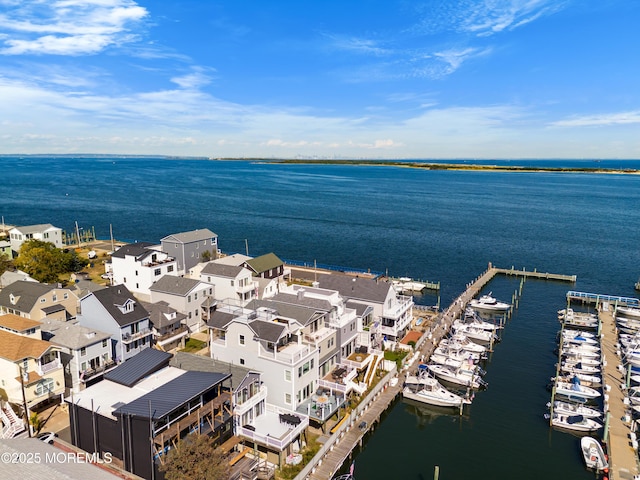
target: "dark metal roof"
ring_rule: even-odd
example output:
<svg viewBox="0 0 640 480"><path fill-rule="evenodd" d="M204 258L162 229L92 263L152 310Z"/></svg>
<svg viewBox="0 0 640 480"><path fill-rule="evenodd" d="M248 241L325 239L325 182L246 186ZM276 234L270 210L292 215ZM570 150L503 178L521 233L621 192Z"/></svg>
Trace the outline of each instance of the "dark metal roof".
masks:
<svg viewBox="0 0 640 480"><path fill-rule="evenodd" d="M239 365L229 363L203 356L184 352L176 352L170 362L170 366L176 367L183 370L231 374L233 384L239 384L252 370Z"/></svg>
<svg viewBox="0 0 640 480"><path fill-rule="evenodd" d="M53 313L54 313L65 310L65 306L61 304L56 304L58 305L54 305L40 309L47 315Z"/></svg>
<svg viewBox="0 0 640 480"><path fill-rule="evenodd" d="M191 400L210 390L232 376L228 374L194 371L187 371L182 375L135 400L113 411L114 415L131 415L159 420Z"/></svg>
<svg viewBox="0 0 640 480"><path fill-rule="evenodd" d="M146 348L136 355L115 368L104 375L105 379L130 387L142 379L159 370L167 366L172 356L172 354L151 348Z"/></svg>

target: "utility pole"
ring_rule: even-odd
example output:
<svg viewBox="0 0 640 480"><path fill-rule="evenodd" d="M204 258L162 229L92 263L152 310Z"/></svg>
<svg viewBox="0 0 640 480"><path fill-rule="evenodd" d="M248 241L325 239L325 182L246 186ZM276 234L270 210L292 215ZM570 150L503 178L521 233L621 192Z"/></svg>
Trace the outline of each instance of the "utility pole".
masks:
<svg viewBox="0 0 640 480"><path fill-rule="evenodd" d="M24 371L22 366L19 366L20 370L21 387L22 391L23 404L24 414L29 437L32 437L31 430L28 407L27 405L26 398L24 382L25 382L25 375L28 382L28 372Z"/></svg>

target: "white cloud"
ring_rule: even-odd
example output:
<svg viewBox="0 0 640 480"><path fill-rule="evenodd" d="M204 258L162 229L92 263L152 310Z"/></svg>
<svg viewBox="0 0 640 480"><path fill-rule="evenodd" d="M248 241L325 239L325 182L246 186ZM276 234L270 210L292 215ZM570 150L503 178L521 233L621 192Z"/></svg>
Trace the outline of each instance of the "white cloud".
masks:
<svg viewBox="0 0 640 480"><path fill-rule="evenodd" d="M550 125L560 127L572 127L595 126L607 126L633 124L640 123L640 111L630 111L628 112L624 112L598 115L582 116L554 122Z"/></svg>
<svg viewBox="0 0 640 480"><path fill-rule="evenodd" d="M380 42L375 40L355 37L350 37L335 35L327 35L333 40L333 47L337 49L370 55L380 56L392 54L393 50L380 46Z"/></svg>
<svg viewBox="0 0 640 480"><path fill-rule="evenodd" d="M9 5L12 9L0 15L0 28L5 32L1 40L0 54L9 55L41 55L45 54L58 55L79 55L94 54L108 47L134 41L138 38L131 30L132 26L141 22L148 14L147 10L131 0L53 0L49 1L25 0L23 2Z"/></svg>

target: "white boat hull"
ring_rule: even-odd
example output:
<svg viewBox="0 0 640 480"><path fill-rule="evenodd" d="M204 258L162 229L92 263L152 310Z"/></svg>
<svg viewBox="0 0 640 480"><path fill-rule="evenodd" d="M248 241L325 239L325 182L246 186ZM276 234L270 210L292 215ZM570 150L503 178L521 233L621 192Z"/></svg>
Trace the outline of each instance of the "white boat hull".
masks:
<svg viewBox="0 0 640 480"><path fill-rule="evenodd" d="M608 469L609 467L608 461L606 457L599 441L591 437L586 436L581 438L581 449L587 468L593 469L599 472Z"/></svg>
<svg viewBox="0 0 640 480"><path fill-rule="evenodd" d="M414 391L411 388L407 387L403 390L403 398L411 399L418 402L441 407L459 407L462 405L470 404L470 401L460 396L450 392L444 393L434 393L422 389Z"/></svg>

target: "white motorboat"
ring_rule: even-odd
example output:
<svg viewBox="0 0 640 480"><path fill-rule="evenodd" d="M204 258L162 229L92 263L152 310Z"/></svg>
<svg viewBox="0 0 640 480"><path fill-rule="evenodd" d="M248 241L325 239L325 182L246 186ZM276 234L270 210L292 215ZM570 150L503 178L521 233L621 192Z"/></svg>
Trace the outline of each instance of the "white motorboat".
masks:
<svg viewBox="0 0 640 480"><path fill-rule="evenodd" d="M569 318L566 318L562 320L563 325L566 326L574 327L591 329L595 329L598 327L599 321L597 318L590 318L573 317Z"/></svg>
<svg viewBox="0 0 640 480"><path fill-rule="evenodd" d="M598 472L604 471L609 468L609 464L607 458L599 441L589 436L583 436L580 441L581 449L586 467L597 471Z"/></svg>
<svg viewBox="0 0 640 480"><path fill-rule="evenodd" d="M489 343L498 341L498 337L491 331L480 328L475 327L457 320L453 322L452 327L456 333L460 333L464 334L467 338L473 341L483 343Z"/></svg>
<svg viewBox="0 0 640 480"><path fill-rule="evenodd" d="M487 384L480 376L475 369L471 370L464 368L454 368L437 364L430 364L428 367L429 371L433 373L438 378L451 383L475 389L486 388Z"/></svg>
<svg viewBox="0 0 640 480"><path fill-rule="evenodd" d="M592 418L587 418L581 415L565 415L554 413L552 417L548 414L544 414L546 419L551 418L551 422L553 426L558 428L581 432L591 432L602 428L602 424Z"/></svg>
<svg viewBox="0 0 640 480"><path fill-rule="evenodd" d="M474 327L483 329L484 330L495 331L503 328L503 326L490 322L484 320L471 308L466 308L464 316L464 323L470 325Z"/></svg>
<svg viewBox="0 0 640 480"><path fill-rule="evenodd" d="M565 338L578 336L595 340L597 341L599 336L594 333L582 330L579 330L567 328L562 330L562 334Z"/></svg>
<svg viewBox="0 0 640 480"><path fill-rule="evenodd" d="M466 360L462 360L444 355L434 353L428 358L431 362L442 365L450 366L454 368L460 368ZM471 358L471 365L475 364L474 360Z"/></svg>
<svg viewBox="0 0 640 480"><path fill-rule="evenodd" d="M495 312L504 312L511 308L511 304L499 301L491 295L491 291L488 295L483 295L478 299L473 299L469 302L469 306L475 309L480 311Z"/></svg>
<svg viewBox="0 0 640 480"><path fill-rule="evenodd" d="M593 375L577 372L573 372L568 374L557 377L560 380L564 382L572 382L575 377L579 379L581 385L582 385L594 388L598 388L602 386L602 377L597 375ZM556 377L552 377L551 380L554 381Z"/></svg>
<svg viewBox="0 0 640 480"><path fill-rule="evenodd" d="M470 359L476 363L485 357L483 354L459 348L455 345L439 345L434 351L433 355L439 355L451 358L462 361L467 361Z"/></svg>
<svg viewBox="0 0 640 480"><path fill-rule="evenodd" d="M556 395L562 395L566 397L580 397L588 399L592 399L597 398L601 396L600 392L590 387L584 386L577 383L573 383L561 381L557 380L555 385L556 391Z"/></svg>
<svg viewBox="0 0 640 480"><path fill-rule="evenodd" d="M590 358L582 355L576 354L563 354L563 364L570 365L581 363L584 366L588 366L599 367L601 364L601 360L594 358Z"/></svg>
<svg viewBox="0 0 640 480"><path fill-rule="evenodd" d="M624 316L630 318L640 319L640 310L639 308L629 307L624 307L620 306L616 308L616 316L618 316L618 312L619 313Z"/></svg>
<svg viewBox="0 0 640 480"><path fill-rule="evenodd" d="M581 415L587 418L598 418L602 416L602 412L594 408L589 407L582 405L569 402L558 401L554 401L553 406L553 412L564 415ZM547 405L547 407L551 407L550 401Z"/></svg>
<svg viewBox="0 0 640 480"><path fill-rule="evenodd" d="M577 363L569 363L563 362L561 365L561 372L584 374L589 375L596 375L601 373L601 367L598 365L585 365L579 362Z"/></svg>
<svg viewBox="0 0 640 480"><path fill-rule="evenodd" d="M599 345L599 341L595 338L585 336L580 334L572 335L568 335L563 332L562 337L562 341L563 345L588 345L595 346Z"/></svg>
<svg viewBox="0 0 640 480"><path fill-rule="evenodd" d="M462 333L454 333L450 339L445 339L441 340L440 345L463 349L472 352L482 354L487 352L488 348L485 346L474 342L470 340L467 336Z"/></svg>
<svg viewBox="0 0 640 480"><path fill-rule="evenodd" d="M582 346L576 346L573 345L569 346L563 346L562 351L563 356L572 356L584 358L595 359L600 359L601 355L600 349L596 347L596 349L590 348L582 348L587 347L586 345Z"/></svg>
<svg viewBox="0 0 640 480"><path fill-rule="evenodd" d="M458 407L462 405L470 404L471 400L451 392L439 383L437 379L430 377L419 378L419 382L409 383L409 377L407 384L403 390L403 397L411 399L419 402L442 407Z"/></svg>

